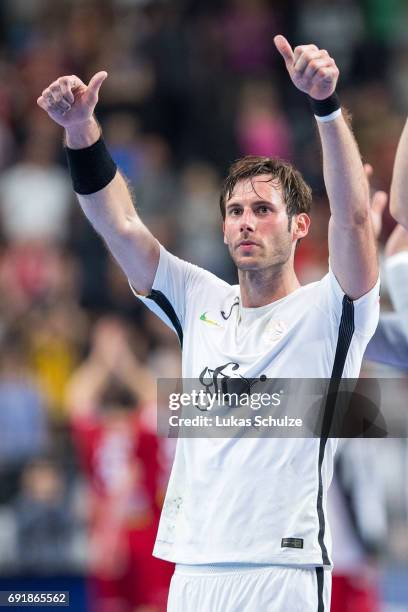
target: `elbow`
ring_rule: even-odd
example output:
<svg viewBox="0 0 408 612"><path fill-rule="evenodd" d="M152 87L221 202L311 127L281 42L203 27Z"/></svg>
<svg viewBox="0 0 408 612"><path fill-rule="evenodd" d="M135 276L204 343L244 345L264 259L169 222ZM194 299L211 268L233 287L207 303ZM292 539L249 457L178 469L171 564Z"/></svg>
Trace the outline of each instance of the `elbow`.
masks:
<svg viewBox="0 0 408 612"><path fill-rule="evenodd" d="M371 224L371 204L370 195L367 182L367 184L365 184L363 189L355 193L354 206L350 206L351 216L351 225L355 227L367 226Z"/></svg>
<svg viewBox="0 0 408 612"><path fill-rule="evenodd" d="M128 214L118 221L116 229L118 236L125 240L133 237L138 223L138 218L135 212L134 216Z"/></svg>
<svg viewBox="0 0 408 612"><path fill-rule="evenodd" d="M331 206L332 217L336 219L336 224L346 229L366 227L371 224L371 207L369 195L363 190L352 193L349 193L339 200L335 206Z"/></svg>
<svg viewBox="0 0 408 612"><path fill-rule="evenodd" d="M355 208L352 210L344 211L344 210L338 213L333 212L331 216L332 221L337 228L348 233L351 232L358 235L362 234L363 235L367 233L367 228L371 228L371 217L370 210L367 206L363 206L360 208Z"/></svg>
<svg viewBox="0 0 408 612"><path fill-rule="evenodd" d="M369 206L365 205L356 209L352 214L350 220L350 225L354 227L359 227L368 225L371 221L371 215Z"/></svg>
<svg viewBox="0 0 408 612"><path fill-rule="evenodd" d="M367 227L371 222L371 216L369 207L366 205L344 212L343 210L341 215L332 214L332 217L335 219L336 225L340 226L346 229L359 229Z"/></svg>

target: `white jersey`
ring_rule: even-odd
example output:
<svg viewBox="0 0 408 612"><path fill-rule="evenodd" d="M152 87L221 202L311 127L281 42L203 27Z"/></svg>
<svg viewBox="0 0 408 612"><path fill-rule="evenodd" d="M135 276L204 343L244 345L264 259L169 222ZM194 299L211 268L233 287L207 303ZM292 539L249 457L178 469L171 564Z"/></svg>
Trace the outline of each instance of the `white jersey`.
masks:
<svg viewBox="0 0 408 612"><path fill-rule="evenodd" d="M242 563L330 566L330 537L326 520L326 492L331 479L336 440L329 438L288 438L284 439L258 438L179 438L154 550L156 556L173 562L185 564ZM345 296L331 271L320 281L301 287L282 299L259 308L242 308L239 286L231 286L203 269L178 259L161 247L159 265L150 296L139 298L178 334L182 348L182 378L198 379L205 372L214 376L239 375L250 378L303 378L358 377L364 350L378 323L379 311L379 282L368 294L353 302Z"/></svg>

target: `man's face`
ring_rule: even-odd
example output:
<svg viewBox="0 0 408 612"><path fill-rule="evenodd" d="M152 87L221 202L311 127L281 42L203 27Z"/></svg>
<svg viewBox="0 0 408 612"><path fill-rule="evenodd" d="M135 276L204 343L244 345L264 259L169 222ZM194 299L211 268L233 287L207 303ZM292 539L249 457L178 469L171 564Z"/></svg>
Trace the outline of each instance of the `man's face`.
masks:
<svg viewBox="0 0 408 612"><path fill-rule="evenodd" d="M228 246L232 258L238 269L244 271L265 269L269 267L282 265L287 262L291 255L296 238L292 227L289 231L289 221L280 186L267 175L260 176L238 182L231 196L226 202L226 212L224 224L224 241Z"/></svg>

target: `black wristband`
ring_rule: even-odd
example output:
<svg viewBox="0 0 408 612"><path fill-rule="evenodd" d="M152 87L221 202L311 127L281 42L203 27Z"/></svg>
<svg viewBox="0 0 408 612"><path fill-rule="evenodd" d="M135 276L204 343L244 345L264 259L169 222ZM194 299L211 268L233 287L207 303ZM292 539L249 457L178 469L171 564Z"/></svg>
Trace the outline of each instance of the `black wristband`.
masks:
<svg viewBox="0 0 408 612"><path fill-rule="evenodd" d="M314 115L321 117L327 116L341 108L340 99L335 91L331 96L323 100L317 100L309 96L308 96L311 107Z"/></svg>
<svg viewBox="0 0 408 612"><path fill-rule="evenodd" d="M111 182L117 172L117 167L110 154L106 146L102 137L99 140L89 147L78 149L65 148L69 170L71 175L74 191L79 194L85 195L94 193L102 189Z"/></svg>

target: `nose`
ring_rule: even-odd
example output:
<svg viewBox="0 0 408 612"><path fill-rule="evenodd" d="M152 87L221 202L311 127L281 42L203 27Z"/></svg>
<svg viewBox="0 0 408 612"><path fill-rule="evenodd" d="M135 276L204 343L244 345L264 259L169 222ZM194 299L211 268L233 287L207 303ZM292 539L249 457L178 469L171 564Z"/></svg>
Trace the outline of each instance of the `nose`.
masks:
<svg viewBox="0 0 408 612"><path fill-rule="evenodd" d="M253 211L249 208L243 210L243 212L240 218L240 232L243 232L248 231L253 232L255 228L255 222L256 220Z"/></svg>

